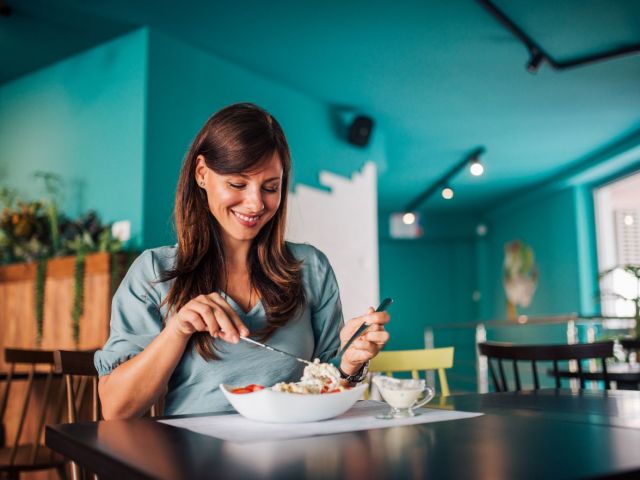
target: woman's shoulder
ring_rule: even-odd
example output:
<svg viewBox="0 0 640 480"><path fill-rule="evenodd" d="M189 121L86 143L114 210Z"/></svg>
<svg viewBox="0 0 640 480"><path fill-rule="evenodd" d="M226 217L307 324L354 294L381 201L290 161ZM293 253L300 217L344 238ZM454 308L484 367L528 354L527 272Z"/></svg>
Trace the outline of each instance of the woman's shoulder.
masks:
<svg viewBox="0 0 640 480"><path fill-rule="evenodd" d="M315 246L307 243L296 243L287 241L286 244L289 249L296 259L307 264L319 265L330 264L325 254Z"/></svg>
<svg viewBox="0 0 640 480"><path fill-rule="evenodd" d="M162 273L173 268L175 261L177 252L177 248L174 244L173 246L162 246L144 250L133 262L129 270L129 274L136 277L147 279L158 279Z"/></svg>

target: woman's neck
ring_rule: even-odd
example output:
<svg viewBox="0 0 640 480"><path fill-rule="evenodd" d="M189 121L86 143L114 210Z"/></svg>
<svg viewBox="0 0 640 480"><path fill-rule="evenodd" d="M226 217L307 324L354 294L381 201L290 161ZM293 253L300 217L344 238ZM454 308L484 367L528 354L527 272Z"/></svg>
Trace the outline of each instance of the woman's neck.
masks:
<svg viewBox="0 0 640 480"><path fill-rule="evenodd" d="M226 265L225 293L231 297L240 307L246 313L251 310L258 295L254 293L254 289L251 280L248 265L248 258L250 242L239 242L232 246L225 245Z"/></svg>
<svg viewBox="0 0 640 480"><path fill-rule="evenodd" d="M251 244L250 242L225 242L225 258L227 270L229 273L234 272L239 273L248 271L248 257Z"/></svg>

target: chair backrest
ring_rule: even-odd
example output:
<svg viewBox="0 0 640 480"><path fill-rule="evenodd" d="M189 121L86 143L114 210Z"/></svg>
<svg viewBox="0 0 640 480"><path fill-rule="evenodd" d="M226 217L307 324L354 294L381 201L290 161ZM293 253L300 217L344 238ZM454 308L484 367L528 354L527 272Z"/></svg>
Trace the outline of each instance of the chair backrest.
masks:
<svg viewBox="0 0 640 480"><path fill-rule="evenodd" d="M75 422L86 390L86 384L91 383L92 396L91 411L91 420L97 421L101 418L99 397L98 392L98 374L94 364L94 358L95 350L87 351L72 351L58 350L53 352L55 367L55 371L64 375L67 392L67 410L69 422ZM153 405L150 410L149 414L154 418L157 414L158 405Z"/></svg>
<svg viewBox="0 0 640 480"><path fill-rule="evenodd" d="M28 442L29 452L25 458L21 458L19 463L25 467L29 465L35 465L38 457L38 451L45 448L41 439L52 394L58 399L53 401L56 405L55 412L59 412L61 408L64 390L60 388L57 395L53 392L54 388L53 351L8 348L4 349L5 362L10 368L3 376L5 386L0 399L0 421L6 425L5 417L10 401L10 394L13 382L17 380L26 380L23 397L18 402L19 413L15 433L9 440L9 454L1 466L8 467L16 465L18 453L21 449L23 433L25 429L25 423L35 421L35 436ZM34 397L34 382L37 378L45 380L42 396L38 395L37 401L31 401ZM34 404L39 411L35 418L28 417L30 404Z"/></svg>
<svg viewBox="0 0 640 480"><path fill-rule="evenodd" d="M98 375L93 360L95 351L70 351L58 350L53 352L55 367L55 372L63 374L67 392L67 416L70 423L77 421L78 413L83 403L84 395L86 391L87 383L91 384L92 397L91 410L91 421L98 421L100 418L100 412L98 390Z"/></svg>
<svg viewBox="0 0 640 480"><path fill-rule="evenodd" d="M510 390L505 374L504 361L511 361L515 383L515 390L521 390L522 386L518 361L530 362L531 366L534 386L536 390L540 388L538 369L538 361L552 361L556 388L561 388L558 361L577 360L577 372L569 376L580 379L580 389L585 387L585 378L589 372L583 372L581 360L592 359L597 359L601 360L602 376L606 389L611 388L607 372L606 359L612 357L614 342L610 341L582 344L536 345L515 345L510 343L492 342L483 342L478 344L479 353L487 357L491 376L496 391L500 392ZM494 362L498 367L498 374L495 369Z"/></svg>
<svg viewBox="0 0 640 480"><path fill-rule="evenodd" d="M384 372L391 377L393 372L403 372L410 371L413 378L419 378L419 371L437 370L439 378L441 390L441 396L445 397L450 394L445 369L452 368L454 355L454 347L446 347L442 348L412 350L390 351L382 351L370 361L369 371L374 372Z"/></svg>
<svg viewBox="0 0 640 480"><path fill-rule="evenodd" d="M620 338L620 343L624 350L628 352L635 351L638 355L640 352L640 338L622 338L621 340Z"/></svg>

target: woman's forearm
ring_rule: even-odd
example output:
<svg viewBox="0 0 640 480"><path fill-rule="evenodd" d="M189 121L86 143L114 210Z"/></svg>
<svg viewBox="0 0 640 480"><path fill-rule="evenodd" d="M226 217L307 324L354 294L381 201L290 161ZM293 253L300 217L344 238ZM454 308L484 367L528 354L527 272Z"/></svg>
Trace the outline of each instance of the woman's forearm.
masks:
<svg viewBox="0 0 640 480"><path fill-rule="evenodd" d="M106 419L135 417L144 414L157 400L164 392L169 379L185 350L189 337L176 330L171 323L138 355L115 368L111 373L100 378L99 385L99 393L102 406L103 417Z"/></svg>

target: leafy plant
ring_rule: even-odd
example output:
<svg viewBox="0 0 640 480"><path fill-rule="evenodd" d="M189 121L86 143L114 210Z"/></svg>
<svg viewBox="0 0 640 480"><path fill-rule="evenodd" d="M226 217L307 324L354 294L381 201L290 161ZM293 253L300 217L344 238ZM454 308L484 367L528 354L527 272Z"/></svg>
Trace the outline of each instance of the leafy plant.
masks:
<svg viewBox="0 0 640 480"><path fill-rule="evenodd" d="M90 211L73 220L58 211L64 185L60 175L42 171L34 173L35 179L43 181L47 196L44 200L28 201L21 200L15 190L7 187L0 188L0 204L2 208L0 215L0 263L29 262L37 262L35 289L36 341L39 346L42 340L46 267L47 259L55 256L76 255L74 298L72 313L72 330L75 343L79 345L79 320L83 313L84 291L84 267L86 255L93 252L105 252L113 254L122 250L123 246L122 242L112 236L110 224L103 224L95 211Z"/></svg>

